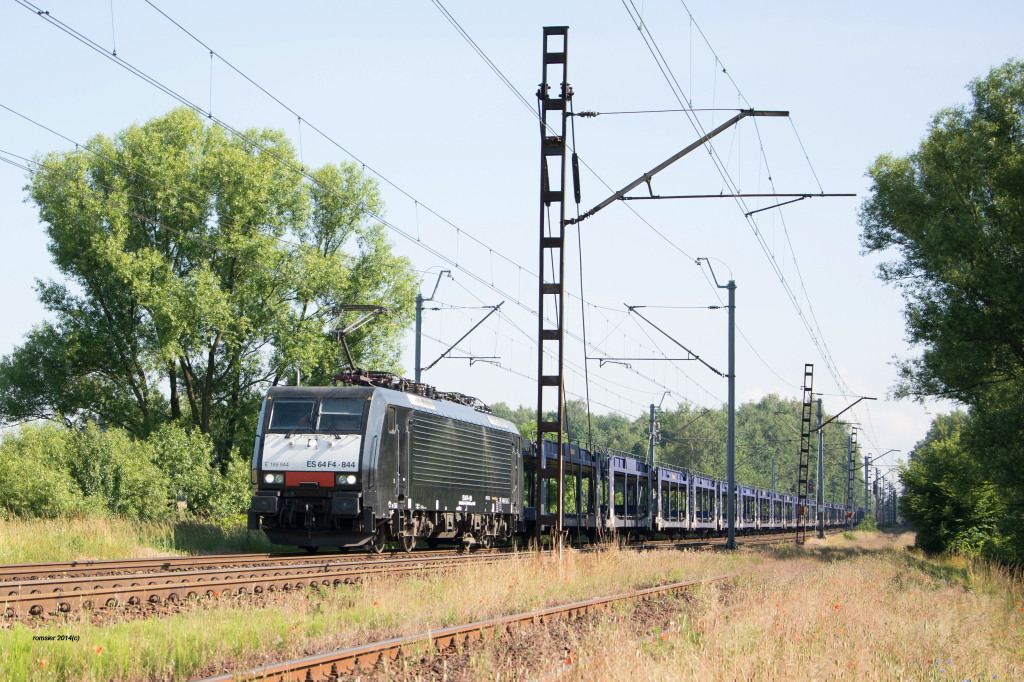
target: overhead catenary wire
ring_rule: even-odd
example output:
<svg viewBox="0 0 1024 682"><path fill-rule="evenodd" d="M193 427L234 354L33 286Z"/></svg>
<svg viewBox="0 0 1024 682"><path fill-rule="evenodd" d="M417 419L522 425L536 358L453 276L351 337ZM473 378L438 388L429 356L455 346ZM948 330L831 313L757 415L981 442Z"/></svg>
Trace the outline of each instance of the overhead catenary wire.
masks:
<svg viewBox="0 0 1024 682"><path fill-rule="evenodd" d="M435 0L434 4L480 57L533 116L536 115L530 104L518 91L504 74L486 54L444 6ZM146 0L147 3L203 47L248 81L302 121L301 115L272 94L221 56L216 51L161 10L150 0ZM314 125L309 126L338 148L362 164L377 176L409 198L414 200L418 209L420 202L371 167L368 166L348 150L343 147ZM689 258L688 254L648 223L649 227L676 249ZM457 230L457 237L463 234L462 230L437 214L428 207L424 207L429 211ZM754 349L755 354L761 362L767 365L763 357ZM481 241L470 235L469 237L479 244L486 247ZM456 267L459 267L457 255L454 262L448 261ZM752 345L747 337L743 335L744 340L748 345ZM492 248L487 247L492 257L495 252ZM512 298L517 304L522 305L517 298ZM586 349L587 345L585 338L582 341ZM418 227L417 223L417 240L419 240ZM768 366L770 370L777 374L774 369ZM575 149L575 140L571 146ZM500 256L510 262L506 257ZM493 289L493 277L491 283Z"/></svg>
<svg viewBox="0 0 1024 682"><path fill-rule="evenodd" d="M417 209L422 205L428 211L456 230L457 238L465 234L476 243L486 248L492 257L496 253L507 262L514 264L521 270L520 266L441 216L367 164L341 145L319 128L305 121L310 128L318 133L339 149L364 166L368 170L405 196L415 202ZM158 7L150 0L145 0L148 4L200 45L265 94L278 104L297 117L301 124L304 120L300 114L239 69L208 45ZM529 103L515 88L509 80L439 1L434 3L480 57L524 105L530 111L531 116L535 115ZM486 284L483 278L472 273L458 263L459 259L457 255L454 260L448 259L448 263L470 274L481 283ZM512 297L506 292L499 292L521 307L525 305L516 297ZM419 227L417 222L417 241L420 241ZM490 288L495 289L492 276ZM534 278L536 274L526 269ZM580 341L587 346L585 338ZM536 313L526 308L528 312Z"/></svg>
<svg viewBox="0 0 1024 682"><path fill-rule="evenodd" d="M468 273L470 272L464 268L461 268L460 266L460 270L466 271ZM461 234L464 235L468 234L463 231L459 233ZM481 280L481 282L479 283L485 284L487 283ZM413 239L415 239L418 241L419 241L418 236L417 234L417 237ZM525 308L523 309L529 309L527 308L523 307ZM472 274L474 273L469 273ZM748 342L749 344L749 341Z"/></svg>
<svg viewBox="0 0 1024 682"><path fill-rule="evenodd" d="M839 386L846 385L825 342L802 278L798 271L798 279L810 312L810 320L804 312L795 294L773 255L744 201L738 196L735 200L742 210L751 229L794 307L812 342L816 346L830 373ZM659 69L681 106L692 106L692 102L687 99L659 47L648 25L643 22L633 0L622 0L623 5L647 46ZM718 155L714 144L707 142L706 146L714 163L724 182L732 189L736 186L724 163ZM691 22L691 29L695 26L714 57L716 66L721 64L720 59L695 21L684 0L680 0ZM727 77L742 102L749 104L724 65L721 70ZM703 133L703 128L699 120L687 114L696 131ZM795 254L790 243L790 250L794 255L794 263L796 263Z"/></svg>

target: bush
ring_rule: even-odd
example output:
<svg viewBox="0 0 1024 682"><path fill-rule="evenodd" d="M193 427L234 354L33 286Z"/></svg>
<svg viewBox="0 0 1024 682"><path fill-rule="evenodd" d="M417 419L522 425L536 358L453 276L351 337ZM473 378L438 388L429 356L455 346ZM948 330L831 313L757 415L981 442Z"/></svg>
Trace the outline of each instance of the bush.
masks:
<svg viewBox="0 0 1024 682"><path fill-rule="evenodd" d="M70 472L86 496L99 496L108 512L116 515L143 520L169 519L172 514L168 496L169 482L166 475L151 461L152 446L147 441L135 441L122 429L102 429L90 423L85 429L75 432L72 440L75 456L70 461Z"/></svg>
<svg viewBox="0 0 1024 682"><path fill-rule="evenodd" d="M214 463L213 447L207 436L171 425L164 426L145 440L135 440L122 429L101 427L91 424L80 430L71 430L55 424L23 425L0 440L0 516L7 518L16 516L49 518L108 514L131 519L153 521L171 519L175 514L174 502L179 495L184 496L190 515L207 518L231 516L243 512L248 502L250 473L247 461L230 461L223 476Z"/></svg>
<svg viewBox="0 0 1024 682"><path fill-rule="evenodd" d="M855 527L854 530L859 531L867 531L869 532L878 530L877 520L875 516L871 514L867 514L862 519Z"/></svg>
<svg viewBox="0 0 1024 682"><path fill-rule="evenodd" d="M22 516L49 518L79 515L89 510L90 504L84 497L80 488L65 467L71 432L54 425L23 427L18 432L6 435L0 442L0 506L5 517Z"/></svg>

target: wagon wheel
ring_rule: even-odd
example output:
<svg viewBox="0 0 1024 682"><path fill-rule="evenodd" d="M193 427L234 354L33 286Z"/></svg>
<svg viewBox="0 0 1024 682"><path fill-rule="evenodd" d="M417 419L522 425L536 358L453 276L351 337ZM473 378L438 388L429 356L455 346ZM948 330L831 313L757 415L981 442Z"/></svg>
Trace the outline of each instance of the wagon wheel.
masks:
<svg viewBox="0 0 1024 682"><path fill-rule="evenodd" d="M400 545L403 551L410 554L414 549L417 543L417 538L412 535L402 535L398 537Z"/></svg>
<svg viewBox="0 0 1024 682"><path fill-rule="evenodd" d="M493 545L494 536L490 535L481 535L479 539L479 544L480 548L485 549L491 549Z"/></svg>
<svg viewBox="0 0 1024 682"><path fill-rule="evenodd" d="M386 538L383 529L378 529L371 538L367 546L370 551L376 554L380 554L384 551L386 544Z"/></svg>

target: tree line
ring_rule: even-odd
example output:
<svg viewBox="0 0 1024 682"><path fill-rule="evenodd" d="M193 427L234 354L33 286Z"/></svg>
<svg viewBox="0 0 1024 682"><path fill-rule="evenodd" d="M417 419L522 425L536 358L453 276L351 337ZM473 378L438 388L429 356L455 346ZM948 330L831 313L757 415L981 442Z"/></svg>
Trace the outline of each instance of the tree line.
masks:
<svg viewBox="0 0 1024 682"><path fill-rule="evenodd" d="M962 409L934 420L926 437L916 445L910 463L900 472L904 490L899 509L918 531L918 543L927 550L977 553L1009 562L1024 563L1024 62L1012 59L969 83L970 103L946 108L935 115L919 148L906 156L881 155L870 168L871 194L860 208L861 240L866 251L896 256L879 267L878 275L904 296L907 338L921 353L899 361L900 379L894 394L922 401L939 398L955 401Z"/></svg>

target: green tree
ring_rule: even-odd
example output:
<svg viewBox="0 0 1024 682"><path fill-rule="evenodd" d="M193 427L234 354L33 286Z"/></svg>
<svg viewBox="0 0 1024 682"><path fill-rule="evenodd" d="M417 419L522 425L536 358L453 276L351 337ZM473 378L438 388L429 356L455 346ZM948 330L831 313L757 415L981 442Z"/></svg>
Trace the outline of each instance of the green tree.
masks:
<svg viewBox="0 0 1024 682"><path fill-rule="evenodd" d="M901 290L907 303L905 312L909 341L922 347L922 356L903 363L900 395L944 396L970 404L992 383L1020 380L1024 362L1024 185L1024 62L1013 60L969 84L973 104L945 109L936 115L918 151L904 157L881 155L868 172L872 180L871 194L861 208L862 242L869 253L896 249L900 258L880 265L878 276Z"/></svg>
<svg viewBox="0 0 1024 682"><path fill-rule="evenodd" d="M54 319L35 328L20 347L0 361L0 419L10 422L61 416L73 423L96 419L143 437L170 420L211 435L221 457L248 441L263 388L292 380L298 371L306 383L325 383L339 365L337 343L329 332L337 322L336 307L342 304L385 305L392 313L348 338L357 363L377 369L397 369L400 331L410 322L415 282L409 262L393 253L379 222L370 218L383 212L376 185L349 162L305 172L284 133L264 128L231 135L184 108L125 130L112 137L96 136L81 149L44 155L27 188L46 228L51 255L65 282L38 282L39 297Z"/></svg>
<svg viewBox="0 0 1024 682"><path fill-rule="evenodd" d="M908 339L922 351L918 357L902 361L896 394L923 399L940 395L971 407L971 418L964 428L958 446L984 466L985 480L995 482L1006 505L1004 522L1016 527L1010 540L1021 548L1016 560L1024 560L1024 531L1017 521L1024 511L1024 239L1024 61L1011 60L970 83L971 103L938 112L918 150L904 157L881 155L870 169L871 195L861 208L862 243L868 252L897 251L898 258L880 266L879 276L903 292Z"/></svg>
<svg viewBox="0 0 1024 682"><path fill-rule="evenodd" d="M899 470L904 490L899 503L901 513L917 528L917 544L928 552L952 551L966 553L975 553L997 538L999 521L1004 516L1005 506L983 466L962 443L963 431L971 419L964 411L935 418L925 439L915 445L910 463Z"/></svg>

